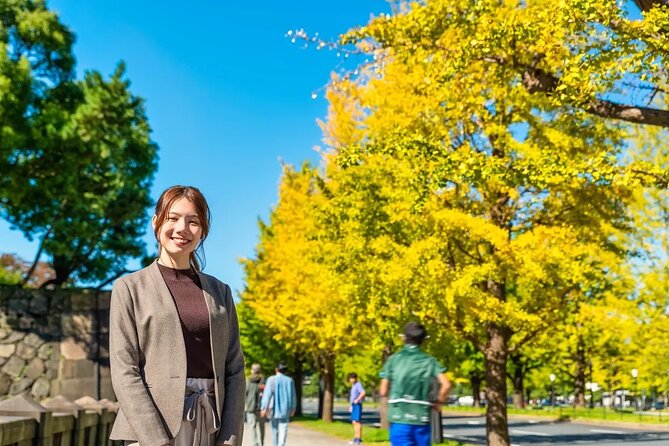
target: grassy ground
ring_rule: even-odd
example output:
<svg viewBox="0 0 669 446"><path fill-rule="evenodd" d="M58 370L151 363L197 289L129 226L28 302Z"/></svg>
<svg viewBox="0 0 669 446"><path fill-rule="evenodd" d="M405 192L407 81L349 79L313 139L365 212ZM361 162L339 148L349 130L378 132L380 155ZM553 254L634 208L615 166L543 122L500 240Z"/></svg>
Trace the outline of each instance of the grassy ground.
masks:
<svg viewBox="0 0 669 446"><path fill-rule="evenodd" d="M335 421L331 423L327 423L312 416L301 416L294 419L294 423L303 427L321 432L338 438L350 440L353 436L353 432L351 423L340 421ZM374 444L374 446L388 446L390 445L387 431L370 426L363 425L363 443ZM462 446L462 443L449 441L441 444L444 446Z"/></svg>
<svg viewBox="0 0 669 446"><path fill-rule="evenodd" d="M642 413L635 413L631 410L616 410L601 407L593 408L559 407L542 407L538 408L530 407L523 409L508 407L508 414L515 415L543 416L553 418L558 418L576 420L604 420L618 422L653 424L660 424L669 426L669 412L659 412L655 411ZM444 412L464 412L480 414L485 414L485 408L476 408L468 406L448 406L444 408Z"/></svg>

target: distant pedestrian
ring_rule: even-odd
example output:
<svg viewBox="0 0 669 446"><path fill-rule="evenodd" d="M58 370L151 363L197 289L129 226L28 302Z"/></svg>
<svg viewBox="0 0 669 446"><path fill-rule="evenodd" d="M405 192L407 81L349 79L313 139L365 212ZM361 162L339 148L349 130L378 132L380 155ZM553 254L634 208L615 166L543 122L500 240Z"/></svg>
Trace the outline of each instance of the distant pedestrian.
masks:
<svg viewBox="0 0 669 446"><path fill-rule="evenodd" d="M380 389L380 396L390 396L388 401L389 407L388 414L390 425L390 438L392 446L429 446L431 442L430 415L430 410L440 410L452 385L444 373L444 367L440 365L436 359L420 350L421 345L427 336L426 328L418 322L409 322L404 329L404 347L387 360L380 375L382 379ZM437 400L433 402L429 401L429 396L435 377L439 383L439 390Z"/></svg>
<svg viewBox="0 0 669 446"><path fill-rule="evenodd" d="M348 444L360 444L362 441L362 426L361 422L362 418L362 404L366 395L364 388L358 380L358 375L353 372L348 374L348 379L352 386L350 393L350 406L349 410L351 414L351 420L354 432L354 438Z"/></svg>
<svg viewBox="0 0 669 446"><path fill-rule="evenodd" d="M265 386L265 381L260 372L261 369L260 364L254 363L251 368L251 375L247 378L246 387L245 420L252 432L252 446L264 446L265 428L265 419L260 414L260 406L263 390Z"/></svg>
<svg viewBox="0 0 669 446"><path fill-rule="evenodd" d="M287 367L285 363L281 362L276 367L274 376L269 377L266 383L261 402L261 416L270 419L274 446L285 446L289 419L295 414L297 401L294 380L286 375Z"/></svg>

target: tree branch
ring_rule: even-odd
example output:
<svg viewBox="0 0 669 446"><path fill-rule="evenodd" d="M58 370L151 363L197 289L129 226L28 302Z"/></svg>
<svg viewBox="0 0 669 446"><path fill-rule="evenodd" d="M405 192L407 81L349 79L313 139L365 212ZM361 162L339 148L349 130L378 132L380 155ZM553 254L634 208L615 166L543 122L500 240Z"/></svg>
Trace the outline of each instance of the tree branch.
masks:
<svg viewBox="0 0 669 446"><path fill-rule="evenodd" d="M664 110L647 107L633 106L618 104L608 101L596 99L585 109L592 114L606 118L616 119L634 123L658 126L661 127L669 127L669 110Z"/></svg>
<svg viewBox="0 0 669 446"><path fill-rule="evenodd" d="M662 6L669 7L669 0L634 0L634 2L641 11L648 11L655 6Z"/></svg>
<svg viewBox="0 0 669 446"><path fill-rule="evenodd" d="M132 272L132 271L125 269L124 269L119 272L108 279L96 287L96 290L100 290L107 285L112 282L119 278L121 275Z"/></svg>
<svg viewBox="0 0 669 446"><path fill-rule="evenodd" d="M616 119L640 124L653 125L663 127L669 127L669 110L656 109L648 107L624 105L601 99L595 99L585 105L585 110L594 115L606 118ZM555 91L560 80L555 76L540 69L529 67L524 67L526 68L522 75L522 83L530 93L542 92L549 94Z"/></svg>
<svg viewBox="0 0 669 446"><path fill-rule="evenodd" d="M528 333L520 340L513 345L509 346L508 352L511 353L517 352L524 344L530 340L545 328L543 326L533 330Z"/></svg>

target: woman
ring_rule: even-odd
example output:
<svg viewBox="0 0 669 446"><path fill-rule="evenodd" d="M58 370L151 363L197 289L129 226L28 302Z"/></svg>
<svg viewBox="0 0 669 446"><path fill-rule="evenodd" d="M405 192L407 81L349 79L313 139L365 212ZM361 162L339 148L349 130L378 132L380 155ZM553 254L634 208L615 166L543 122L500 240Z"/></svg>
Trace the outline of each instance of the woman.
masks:
<svg viewBox="0 0 669 446"><path fill-rule="evenodd" d="M245 395L244 359L241 351L237 317L229 286L200 271L196 254L209 233L210 212L204 196L195 187L175 186L164 191L157 203L152 224L159 247L159 257L150 266L116 280L112 292L110 315L110 353L112 382L120 407L110 438L141 446L192 446L241 445Z"/></svg>

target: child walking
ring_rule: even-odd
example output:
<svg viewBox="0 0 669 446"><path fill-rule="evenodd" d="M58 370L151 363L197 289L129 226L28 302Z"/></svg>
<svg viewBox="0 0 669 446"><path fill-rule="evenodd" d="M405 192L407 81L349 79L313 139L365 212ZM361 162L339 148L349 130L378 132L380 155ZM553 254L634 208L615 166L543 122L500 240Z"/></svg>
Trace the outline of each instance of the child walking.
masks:
<svg viewBox="0 0 669 446"><path fill-rule="evenodd" d="M358 380L357 373L353 372L348 374L348 379L352 386L350 394L350 406L351 420L354 432L354 438L348 444L360 444L362 441L362 426L361 422L362 412L362 403L364 400L366 394L362 385Z"/></svg>

